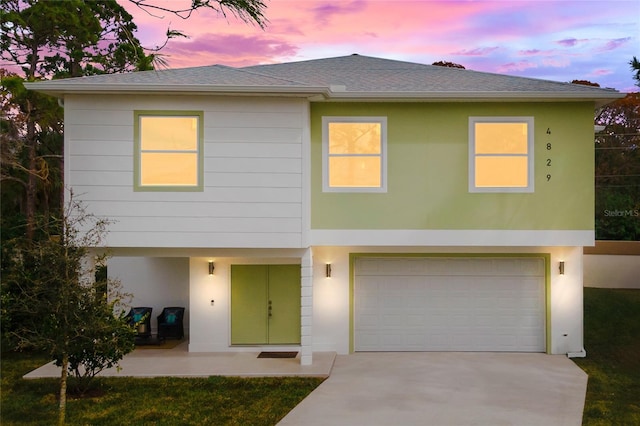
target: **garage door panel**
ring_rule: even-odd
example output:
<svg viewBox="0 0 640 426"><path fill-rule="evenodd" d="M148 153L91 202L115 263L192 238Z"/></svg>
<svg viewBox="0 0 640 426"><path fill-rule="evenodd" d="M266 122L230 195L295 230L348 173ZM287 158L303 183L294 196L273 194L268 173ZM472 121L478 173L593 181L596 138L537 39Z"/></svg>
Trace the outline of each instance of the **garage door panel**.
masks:
<svg viewBox="0 0 640 426"><path fill-rule="evenodd" d="M399 314L392 314L390 315L383 315L382 318L382 323L381 325L388 328L404 326L403 315Z"/></svg>
<svg viewBox="0 0 640 426"><path fill-rule="evenodd" d="M536 258L412 258L406 259L390 258L357 260L354 292L355 350L362 351L424 350L429 351L520 351L543 352L545 348L544 260Z"/></svg>

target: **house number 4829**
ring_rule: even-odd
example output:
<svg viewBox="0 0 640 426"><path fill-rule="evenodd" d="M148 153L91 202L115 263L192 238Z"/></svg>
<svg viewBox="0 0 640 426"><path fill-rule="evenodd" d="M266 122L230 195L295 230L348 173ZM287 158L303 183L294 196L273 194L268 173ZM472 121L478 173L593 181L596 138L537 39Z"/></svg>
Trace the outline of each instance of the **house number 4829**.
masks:
<svg viewBox="0 0 640 426"><path fill-rule="evenodd" d="M546 150L549 151L548 156L546 160L546 167L548 168L548 172L546 175L546 180L548 183L551 179L551 176L550 169L552 165L551 152L552 148L552 144L551 142L547 142L546 146ZM551 132L550 128L547 128L546 133L547 135L551 135Z"/></svg>

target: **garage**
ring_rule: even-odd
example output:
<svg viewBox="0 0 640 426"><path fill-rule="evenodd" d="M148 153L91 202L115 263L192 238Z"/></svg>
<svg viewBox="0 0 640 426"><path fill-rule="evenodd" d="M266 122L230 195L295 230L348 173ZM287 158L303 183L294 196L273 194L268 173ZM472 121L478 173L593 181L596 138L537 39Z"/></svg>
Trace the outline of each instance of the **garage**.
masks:
<svg viewBox="0 0 640 426"><path fill-rule="evenodd" d="M492 351L515 352L545 352L545 259L541 257L358 257L355 262L354 279L354 351Z"/></svg>

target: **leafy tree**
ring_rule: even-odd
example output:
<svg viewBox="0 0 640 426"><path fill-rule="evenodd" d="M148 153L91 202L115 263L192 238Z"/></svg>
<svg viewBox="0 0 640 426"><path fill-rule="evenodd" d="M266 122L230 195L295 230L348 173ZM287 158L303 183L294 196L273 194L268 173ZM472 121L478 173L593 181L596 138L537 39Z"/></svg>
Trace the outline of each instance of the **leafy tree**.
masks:
<svg viewBox="0 0 640 426"><path fill-rule="evenodd" d="M22 76L4 71L2 82L2 127L12 130L11 137L2 138L3 151L12 153L2 164L2 180L10 183L7 191L11 194L20 216L3 211L3 223L5 217L15 220L24 217L25 224L24 231L29 239L34 238L36 213L60 209L62 205L63 159L62 151L63 111L54 98L26 90L22 82L42 79L72 77L102 73L120 72L150 67L150 62L139 42L133 35L136 29L131 16L114 0L93 1L77 0L54 1L18 0L0 0L0 44L3 60L22 71ZM21 201L14 201L17 195ZM4 184L2 190L5 199Z"/></svg>
<svg viewBox="0 0 640 426"><path fill-rule="evenodd" d="M233 15L247 23L254 23L264 28L266 23L266 19L264 15L265 3L261 0L191 0L191 4L186 7L176 7L168 2L159 2L156 0L128 0L132 3L151 14L155 12L167 12L183 19L187 19L196 11L200 9L210 9L222 14L226 19L228 10ZM168 35L172 31L168 29ZM182 35L181 32L176 34Z"/></svg>
<svg viewBox="0 0 640 426"><path fill-rule="evenodd" d="M596 240L640 240L640 93L630 93L624 98L603 107L596 118L596 124L604 126L604 130L596 134L595 144L596 204Z"/></svg>
<svg viewBox="0 0 640 426"><path fill-rule="evenodd" d="M2 201L2 239L25 233L25 222L27 223L26 234L29 239L33 238L36 212L40 211L45 217L60 210L61 203L62 179L62 109L57 105L56 100L48 96L28 91L23 87L24 78L0 69L2 79L0 105L0 124L2 131L0 138L2 153L0 172Z"/></svg>
<svg viewBox="0 0 640 426"><path fill-rule="evenodd" d="M640 61L634 56L632 60L629 63L633 72L634 72L633 78L636 80L636 85L640 87Z"/></svg>
<svg viewBox="0 0 640 426"><path fill-rule="evenodd" d="M18 349L34 348L48 353L61 369L59 408L59 424L64 424L65 418L68 375L75 376L77 389L83 391L87 389L93 377L103 369L117 365L124 355L133 350L135 334L124 315L124 304L128 296L121 292L119 283L106 278L96 279L86 262L94 255L90 248L102 246L108 221L88 215L81 205L71 197L61 219L50 218L48 225L37 227L42 234L37 240L29 241L19 238L7 242L2 248L3 262L12 263L9 275L3 278L3 299L2 310L4 334ZM105 262L105 255L96 255L96 262Z"/></svg>

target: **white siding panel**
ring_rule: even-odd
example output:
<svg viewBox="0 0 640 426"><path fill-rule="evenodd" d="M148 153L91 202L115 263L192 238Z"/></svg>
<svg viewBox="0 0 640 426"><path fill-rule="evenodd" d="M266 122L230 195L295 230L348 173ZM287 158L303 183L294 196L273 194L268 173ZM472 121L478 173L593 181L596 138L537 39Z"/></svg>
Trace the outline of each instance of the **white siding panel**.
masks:
<svg viewBox="0 0 640 426"><path fill-rule="evenodd" d="M209 156L239 158L263 158L267 157L274 158L292 158L299 159L301 156L301 144L261 143L217 143L208 145L206 152Z"/></svg>
<svg viewBox="0 0 640 426"><path fill-rule="evenodd" d="M218 217L213 220L208 217L175 217L157 216L153 218L143 217L131 217L121 216L119 221L113 223L109 226L110 232L158 232L159 225L168 230L180 229L181 232L190 233L239 233L286 232L300 227L300 218L269 218L269 229L264 229L263 224L253 218L224 218Z"/></svg>
<svg viewBox="0 0 640 426"><path fill-rule="evenodd" d="M115 124L122 125L133 125L133 114L128 110L118 109L114 108L108 109L99 109L75 109L72 114L68 114L68 119L65 117L65 125L80 126L86 125L88 123L95 123L95 125L104 125L111 126ZM100 111L100 114L96 115L96 111Z"/></svg>
<svg viewBox="0 0 640 426"><path fill-rule="evenodd" d="M81 125L73 126L65 125L65 136L71 140L90 141L100 141L105 142L114 141L132 141L133 136L133 124L127 125L120 125L116 123L112 125L97 125L93 126L85 125ZM133 149L131 148L131 153Z"/></svg>
<svg viewBox="0 0 640 426"><path fill-rule="evenodd" d="M133 166L130 155L128 156L106 155L102 156L80 155L72 155L72 161L74 165L74 171L92 171L96 172L101 171L125 171L133 174ZM131 184L131 180L129 180L129 184Z"/></svg>
<svg viewBox="0 0 640 426"><path fill-rule="evenodd" d="M239 202L248 202L257 201L262 202L283 203L299 202L301 198L301 188L210 188L205 191L211 194L210 198L216 201Z"/></svg>
<svg viewBox="0 0 640 426"><path fill-rule="evenodd" d="M129 158L132 166L133 147L131 134L128 139L118 140L114 138L88 141L80 139L70 139L70 131L65 129L65 138L68 148L67 152L71 156L72 164L75 168L76 163L83 161L85 158L73 158L78 156L83 157L89 156L94 157L94 160L107 163L110 159L101 157L121 156ZM130 132L133 132L132 127Z"/></svg>
<svg viewBox="0 0 640 426"><path fill-rule="evenodd" d="M216 143L221 142L231 143L238 142L255 141L257 133L259 136L258 143L282 143L299 144L301 131L296 128L279 128L261 127L263 128L253 127L248 128L240 127L238 128L211 128L207 136L209 141Z"/></svg>
<svg viewBox="0 0 640 426"><path fill-rule="evenodd" d="M132 216L147 217L160 211L166 216L177 218L184 217L220 218L231 217L252 218L257 216L265 218L301 218L301 205L294 203L222 203L174 202L168 203L164 201L89 201L87 203L92 211L100 212L100 215L107 218L121 216L134 217Z"/></svg>
<svg viewBox="0 0 640 426"><path fill-rule="evenodd" d="M301 183L301 178L300 174L281 173L207 173L205 179L208 186L217 187L221 186L234 187L263 187L286 188L299 188Z"/></svg>
<svg viewBox="0 0 640 426"><path fill-rule="evenodd" d="M240 203L263 202L278 205L282 203L295 203L300 202L301 190L296 188L205 188L205 192L134 192L131 185L119 187L112 185L99 186L73 185L74 191L84 201L161 201L167 203L173 203L179 201L189 201L206 204L201 200L206 199L206 203L217 202Z"/></svg>
<svg viewBox="0 0 640 426"><path fill-rule="evenodd" d="M90 171L84 170L72 170L70 175L66 176L67 181L71 183L74 186L81 183L86 186L116 186L133 188L132 182L133 176L133 171L114 171L94 170Z"/></svg>
<svg viewBox="0 0 640 426"><path fill-rule="evenodd" d="M228 187L237 188L241 187L250 188L293 188L300 188L301 182L301 175L276 173L271 174L263 173L233 173L229 174L217 173L205 173L205 186L213 188ZM82 170L74 170L68 178L71 183L81 183L85 185L98 186L121 186L133 188L133 170L109 170L107 165L101 164L92 169L88 169L87 166L81 166ZM99 170L103 168L108 170Z"/></svg>
<svg viewBox="0 0 640 426"><path fill-rule="evenodd" d="M276 171L284 173L302 173L302 164L300 159L290 158L205 158L205 170L211 170L221 172L259 172L270 173Z"/></svg>
<svg viewBox="0 0 640 426"><path fill-rule="evenodd" d="M236 98L209 96L84 96L75 95L65 98L66 184L72 187L77 198L87 203L90 213L113 220L108 239L110 246L118 247L300 247L302 243L303 180L303 139L307 108L305 100L240 97ZM133 185L133 115L135 110L204 110L204 192L135 192Z"/></svg>
<svg viewBox="0 0 640 426"><path fill-rule="evenodd" d="M264 127L279 128L298 129L301 118L299 114L294 114L287 112L274 112L260 111L260 113L243 111L234 111L226 112L220 111L215 113L209 114L205 117L205 121L208 117L208 122L205 128L205 132L207 127L226 127L231 123L239 124L240 123L253 128L260 128Z"/></svg>

